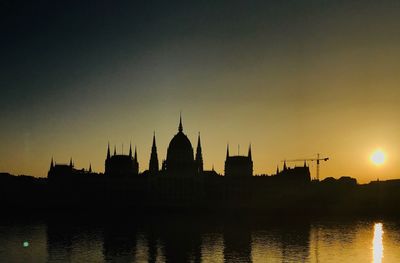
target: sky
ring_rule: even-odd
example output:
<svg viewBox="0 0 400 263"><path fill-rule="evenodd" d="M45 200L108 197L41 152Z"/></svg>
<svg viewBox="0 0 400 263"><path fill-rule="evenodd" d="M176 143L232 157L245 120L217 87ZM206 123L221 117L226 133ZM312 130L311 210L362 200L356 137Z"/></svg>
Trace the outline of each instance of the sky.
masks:
<svg viewBox="0 0 400 263"><path fill-rule="evenodd" d="M148 169L153 130L156 134L159 160L165 159L168 145L177 130L181 111L185 132L195 148L199 131L201 136L205 169L215 168L217 172L223 173L227 142L231 153L246 154L251 142L255 174L272 174L284 159L312 158L318 153L331 159L321 164L321 179L328 177L352 176L362 183L378 179L383 180L400 178L400 9L400 1L284 1L108 1L8 1L0 2L0 90L0 171L46 177L52 156L57 163L68 163L71 156L77 168L88 168L90 163L94 171L103 172L108 141L119 152L127 153L130 142L137 147L140 171ZM385 152L386 160L381 166L374 165L369 158L376 148ZM315 163L310 163L311 175L315 177ZM289 163L293 166L303 163Z"/></svg>

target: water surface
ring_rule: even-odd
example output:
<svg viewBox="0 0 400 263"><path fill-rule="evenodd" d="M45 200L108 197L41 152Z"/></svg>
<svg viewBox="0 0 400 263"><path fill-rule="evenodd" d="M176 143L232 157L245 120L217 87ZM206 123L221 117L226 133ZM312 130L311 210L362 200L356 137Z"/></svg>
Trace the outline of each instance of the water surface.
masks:
<svg viewBox="0 0 400 263"><path fill-rule="evenodd" d="M111 221L97 218L82 218L78 216L56 217L38 220L1 220L0 225L0 257L2 262L375 262L400 262L400 222L396 220L383 220L361 219L344 220L338 219L300 220L295 218L275 219L222 217L188 217L190 216L131 218L117 218Z"/></svg>

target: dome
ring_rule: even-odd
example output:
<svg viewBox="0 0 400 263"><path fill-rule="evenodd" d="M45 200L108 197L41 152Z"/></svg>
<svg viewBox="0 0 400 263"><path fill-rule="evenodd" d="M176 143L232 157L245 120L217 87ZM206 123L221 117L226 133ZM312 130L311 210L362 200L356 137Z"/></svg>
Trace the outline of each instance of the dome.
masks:
<svg viewBox="0 0 400 263"><path fill-rule="evenodd" d="M169 161L182 162L193 162L194 160L193 153L193 149L190 141L185 134L181 131L179 131L173 138L170 143L167 152L167 160Z"/></svg>
<svg viewBox="0 0 400 263"><path fill-rule="evenodd" d="M190 176L196 171L195 166L193 150L190 140L187 137L183 132L182 121L180 120L179 128L178 132L172 139L170 143L167 151L166 168L169 174Z"/></svg>

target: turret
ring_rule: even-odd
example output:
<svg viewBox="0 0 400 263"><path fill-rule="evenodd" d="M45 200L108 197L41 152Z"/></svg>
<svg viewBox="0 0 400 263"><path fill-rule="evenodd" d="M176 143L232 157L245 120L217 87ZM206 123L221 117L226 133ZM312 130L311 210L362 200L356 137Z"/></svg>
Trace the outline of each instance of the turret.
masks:
<svg viewBox="0 0 400 263"><path fill-rule="evenodd" d="M252 160L252 156L251 147L251 143L249 146L248 154L248 158L251 160Z"/></svg>
<svg viewBox="0 0 400 263"><path fill-rule="evenodd" d="M155 131L153 134L153 140L152 144L150 160L149 165L149 171L153 173L157 173L159 169L158 157L157 152L156 142L155 135Z"/></svg>
<svg viewBox="0 0 400 263"><path fill-rule="evenodd" d="M53 157L52 157L50 166L50 170L52 170L54 167Z"/></svg>
<svg viewBox="0 0 400 263"><path fill-rule="evenodd" d="M107 154L107 160L109 160L111 156L110 155L110 146L108 141Z"/></svg>
<svg viewBox="0 0 400 263"><path fill-rule="evenodd" d="M200 173L203 172L203 162L202 153L200 137L200 131L198 135L198 140L196 152L196 159L195 159L197 171L198 172Z"/></svg>
<svg viewBox="0 0 400 263"><path fill-rule="evenodd" d="M135 149L134 160L137 161L137 150L135 145Z"/></svg>

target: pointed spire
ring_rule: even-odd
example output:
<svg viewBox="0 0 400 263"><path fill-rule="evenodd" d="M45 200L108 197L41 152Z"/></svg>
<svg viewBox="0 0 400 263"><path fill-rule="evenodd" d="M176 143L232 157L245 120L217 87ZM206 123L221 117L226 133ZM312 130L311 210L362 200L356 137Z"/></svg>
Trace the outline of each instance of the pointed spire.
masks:
<svg viewBox="0 0 400 263"><path fill-rule="evenodd" d="M251 161L252 157L251 146L251 144L250 142L248 153L248 157Z"/></svg>
<svg viewBox="0 0 400 263"><path fill-rule="evenodd" d="M156 147L156 140L155 135L155 131L153 131L153 137L152 148L155 147Z"/></svg>
<svg viewBox="0 0 400 263"><path fill-rule="evenodd" d="M137 161L137 150L135 145L135 147L134 160Z"/></svg>
<svg viewBox="0 0 400 263"><path fill-rule="evenodd" d="M198 141L197 148L201 148L201 144L200 135L200 131L198 134Z"/></svg>
<svg viewBox="0 0 400 263"><path fill-rule="evenodd" d="M70 163L69 165L72 169L73 165L72 156L70 159Z"/></svg>
<svg viewBox="0 0 400 263"><path fill-rule="evenodd" d="M214 166L214 164L212 164L212 171L214 172L215 171Z"/></svg>
<svg viewBox="0 0 400 263"><path fill-rule="evenodd" d="M279 174L279 166L277 164L276 174Z"/></svg>
<svg viewBox="0 0 400 263"><path fill-rule="evenodd" d="M287 170L286 160L285 159L284 164L283 170Z"/></svg>
<svg viewBox="0 0 400 263"><path fill-rule="evenodd" d="M116 146L114 144L114 157L116 154Z"/></svg>
<svg viewBox="0 0 400 263"><path fill-rule="evenodd" d="M229 144L228 142L227 147L226 158L230 157L229 156Z"/></svg>
<svg viewBox="0 0 400 263"><path fill-rule="evenodd" d="M51 159L50 169L53 169L54 168L54 164L53 157Z"/></svg>
<svg viewBox="0 0 400 263"><path fill-rule="evenodd" d="M92 171L91 163L90 162L89 169L89 173L93 172Z"/></svg>
<svg viewBox="0 0 400 263"><path fill-rule="evenodd" d="M198 138L198 142L196 152L196 157L195 161L197 166L197 170L199 173L203 172L203 164L202 153L200 137L200 133L199 131Z"/></svg>
<svg viewBox="0 0 400 263"><path fill-rule="evenodd" d="M183 128L182 121L181 112L180 114L180 121L178 130L179 132L183 132Z"/></svg>
<svg viewBox="0 0 400 263"><path fill-rule="evenodd" d="M129 157L132 158L132 151L131 142L130 144L129 153Z"/></svg>
<svg viewBox="0 0 400 263"><path fill-rule="evenodd" d="M151 151L149 166L149 171L153 173L157 173L159 170L159 166L157 152L156 143L155 134L155 130L153 133L153 139Z"/></svg>
<svg viewBox="0 0 400 263"><path fill-rule="evenodd" d="M110 145L108 141L107 154L107 159L110 159Z"/></svg>

